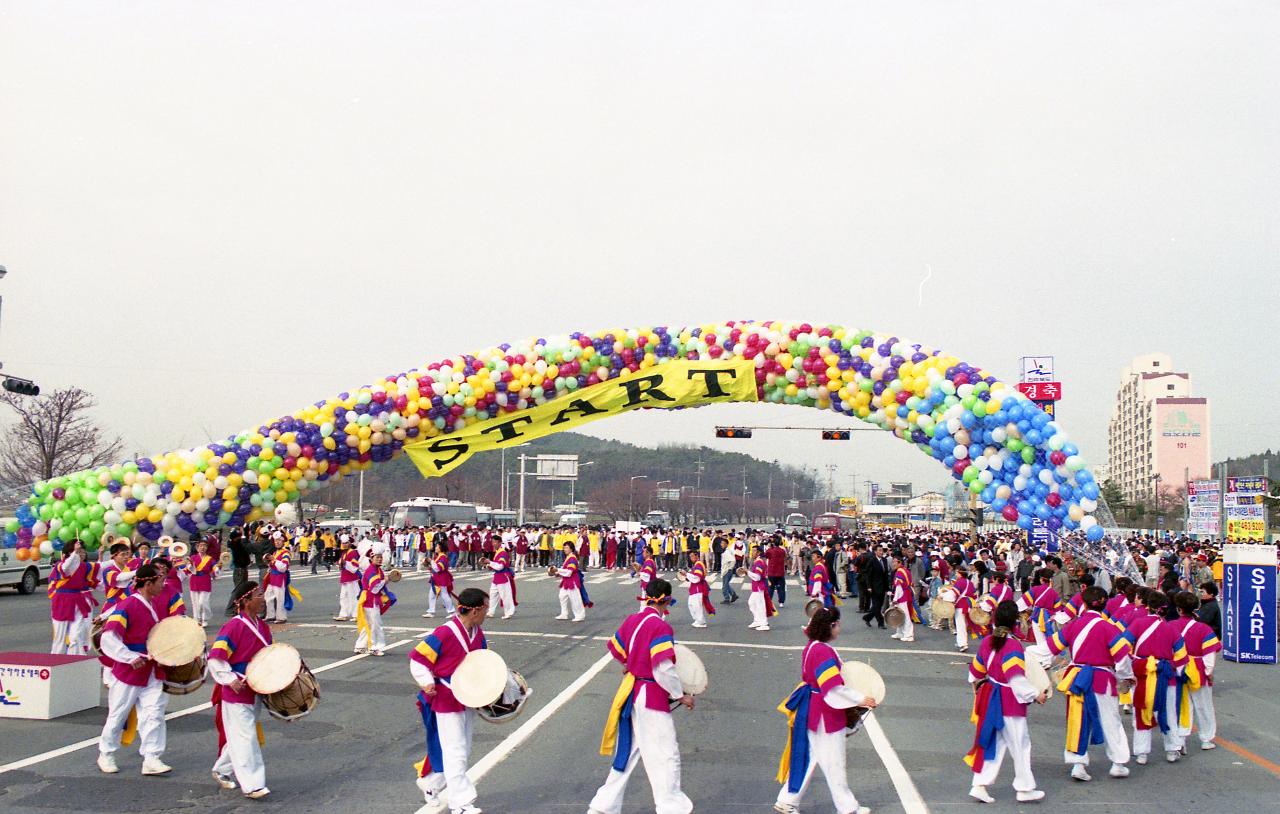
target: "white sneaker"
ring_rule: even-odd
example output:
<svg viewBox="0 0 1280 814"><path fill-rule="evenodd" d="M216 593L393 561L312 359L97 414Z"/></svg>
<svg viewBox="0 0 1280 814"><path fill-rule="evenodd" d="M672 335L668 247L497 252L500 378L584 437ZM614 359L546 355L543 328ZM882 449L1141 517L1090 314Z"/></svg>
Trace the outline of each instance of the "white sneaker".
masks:
<svg viewBox="0 0 1280 814"><path fill-rule="evenodd" d="M897 633L895 633L891 635L892 640L893 639L901 639L901 635Z"/></svg>
<svg viewBox="0 0 1280 814"><path fill-rule="evenodd" d="M244 792L244 796L251 799L261 799L269 795L270 793L269 789L265 787L258 789Z"/></svg>
<svg viewBox="0 0 1280 814"><path fill-rule="evenodd" d="M763 625L765 626L760 626L756 628L756 630L762 632L766 632L770 630L770 627L767 625Z"/></svg>
<svg viewBox="0 0 1280 814"><path fill-rule="evenodd" d="M109 774L119 773L119 769L117 764L113 755L100 752L97 759L97 765L101 772Z"/></svg>
<svg viewBox="0 0 1280 814"><path fill-rule="evenodd" d="M690 627L697 628L704 628L708 627L708 625L704 623L693 623Z"/></svg>
<svg viewBox="0 0 1280 814"><path fill-rule="evenodd" d="M570 618L566 615L559 615L553 618L556 620L567 620Z"/></svg>
<svg viewBox="0 0 1280 814"><path fill-rule="evenodd" d="M1139 765L1147 765L1148 761L1148 754L1136 754L1135 757L1135 762Z"/></svg>
<svg viewBox="0 0 1280 814"><path fill-rule="evenodd" d="M1017 801L1022 802L1036 802L1042 800L1045 796L1044 790L1035 789L1028 791L1021 791L1017 792L1016 797Z"/></svg>
<svg viewBox="0 0 1280 814"><path fill-rule="evenodd" d="M776 802L773 806L774 811L780 814L798 814L799 809L795 806L787 803Z"/></svg>
<svg viewBox="0 0 1280 814"><path fill-rule="evenodd" d="M383 650L376 650L372 652L372 656L377 657L384 657L385 655Z"/></svg>
<svg viewBox="0 0 1280 814"><path fill-rule="evenodd" d="M900 639L900 641L906 643L910 643L915 641L914 637L904 637Z"/></svg>
<svg viewBox="0 0 1280 814"><path fill-rule="evenodd" d="M424 810L433 810L442 806L443 802L440 798L437 792L430 788L431 782L428 777L419 777L414 782L423 794L425 801Z"/></svg>
<svg viewBox="0 0 1280 814"><path fill-rule="evenodd" d="M515 614L514 612L507 614L505 614L501 617L504 619L508 619L512 618ZM466 808L461 811L467 814L470 812L466 812ZM474 809L477 813L481 810L478 809Z"/></svg>
<svg viewBox="0 0 1280 814"><path fill-rule="evenodd" d="M586 622L586 616L579 618L573 618L572 621L576 623Z"/></svg>
<svg viewBox="0 0 1280 814"><path fill-rule="evenodd" d="M1109 774L1111 778L1125 778L1129 776L1130 772L1127 766L1120 764L1113 764L1110 769Z"/></svg>
<svg viewBox="0 0 1280 814"><path fill-rule="evenodd" d="M233 778L229 775L223 775L213 770L212 776L221 788L229 790L237 788L237 784Z"/></svg>
<svg viewBox="0 0 1280 814"><path fill-rule="evenodd" d="M1084 764L1075 764L1072 768L1070 775L1074 780L1085 782L1092 781L1092 776L1088 773Z"/></svg>
<svg viewBox="0 0 1280 814"><path fill-rule="evenodd" d="M1201 750L1209 750L1216 749L1216 743L1212 741L1202 742L1200 746Z"/></svg>
<svg viewBox="0 0 1280 814"><path fill-rule="evenodd" d="M991 803L995 802L995 798L990 795L985 786L973 786L969 792L969 796L974 799L984 803Z"/></svg>
<svg viewBox="0 0 1280 814"><path fill-rule="evenodd" d="M161 775L171 772L171 767L166 764L158 757L144 758L141 770L142 775Z"/></svg>
<svg viewBox="0 0 1280 814"><path fill-rule="evenodd" d="M1166 760L1170 763L1174 763L1178 761L1180 757L1179 751L1170 751L1166 753Z"/></svg>
<svg viewBox="0 0 1280 814"><path fill-rule="evenodd" d="M479 808L471 804L467 804L460 809L455 809L452 814L482 814L482 809Z"/></svg>
<svg viewBox="0 0 1280 814"><path fill-rule="evenodd" d="M434 613L423 613L421 618L434 618Z"/></svg>

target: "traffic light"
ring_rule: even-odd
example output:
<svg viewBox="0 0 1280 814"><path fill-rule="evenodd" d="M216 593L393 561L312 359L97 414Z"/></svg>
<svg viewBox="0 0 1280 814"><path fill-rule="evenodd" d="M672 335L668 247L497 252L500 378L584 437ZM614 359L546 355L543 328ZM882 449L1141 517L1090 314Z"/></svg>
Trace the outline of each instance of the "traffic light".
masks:
<svg viewBox="0 0 1280 814"><path fill-rule="evenodd" d="M716 427L716 438L752 438L752 429L744 427Z"/></svg>
<svg viewBox="0 0 1280 814"><path fill-rule="evenodd" d="M850 439L850 430L822 430L822 440L829 440L846 441Z"/></svg>
<svg viewBox="0 0 1280 814"><path fill-rule="evenodd" d="M38 396L40 392L39 386L28 380L10 377L6 377L3 381L3 388L7 391L20 395Z"/></svg>

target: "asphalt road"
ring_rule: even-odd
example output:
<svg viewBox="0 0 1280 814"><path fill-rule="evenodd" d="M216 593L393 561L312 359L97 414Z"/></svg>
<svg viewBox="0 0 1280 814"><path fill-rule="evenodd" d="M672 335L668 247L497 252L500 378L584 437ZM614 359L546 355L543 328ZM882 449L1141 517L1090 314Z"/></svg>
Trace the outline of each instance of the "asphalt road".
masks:
<svg viewBox="0 0 1280 814"><path fill-rule="evenodd" d="M389 651L385 658L353 656L354 626L329 621L336 608L337 574L314 577L299 568L294 582L306 598L274 636L297 646L320 681L323 698L315 712L292 725L267 720L265 756L271 797L255 802L216 787L209 774L217 743L206 689L170 700L166 760L175 770L165 778L140 777L137 752L125 747L118 755L122 773L102 776L93 763L105 706L48 722L0 720L0 811L136 812L159 811L414 812L423 800L413 783L412 764L423 755L423 739L406 653L425 631L426 582L412 576L398 586L399 602L387 617ZM619 678L619 668L605 657L604 641L635 605L636 584L619 576L591 571L588 585L596 605L584 623L556 622L555 583L540 572L521 575L520 611L512 620L492 620L485 626L492 647L525 676L535 691L524 714L510 725L477 724L472 762L486 812L583 813L610 762L596 752L604 716ZM803 615L794 582L792 599L765 633L749 630L745 599L718 612L708 629L692 630L683 605L672 614L678 640L694 648L706 665L712 683L693 712L676 712L683 762L683 785L699 812L768 812L778 790L773 778L786 730L775 707L797 682ZM949 636L920 627L915 644L903 645L853 619L839 641L844 658L869 661L887 680L888 700L868 729L849 739L849 778L860 802L876 812L937 812L977 806L966 797L970 776L961 759L972 739L964 658L954 653ZM1055 811L1078 804L1093 812L1276 811L1280 780L1280 675L1275 668L1224 663L1218 672L1217 703L1222 749L1192 754L1174 767L1156 761L1118 782L1099 775L1089 785L1071 782L1061 761L1063 705L1059 697L1032 712L1033 769L1048 798L1038 808ZM0 591L0 650L46 650L49 634L46 597ZM1034 810L1036 804L1014 804L1007 765L986 811ZM653 811L647 783L638 771L628 791L627 813ZM806 799L805 811L831 811L826 785L816 781ZM485 576L461 573L460 587L485 584ZM213 608L224 605L229 579L216 586Z"/></svg>

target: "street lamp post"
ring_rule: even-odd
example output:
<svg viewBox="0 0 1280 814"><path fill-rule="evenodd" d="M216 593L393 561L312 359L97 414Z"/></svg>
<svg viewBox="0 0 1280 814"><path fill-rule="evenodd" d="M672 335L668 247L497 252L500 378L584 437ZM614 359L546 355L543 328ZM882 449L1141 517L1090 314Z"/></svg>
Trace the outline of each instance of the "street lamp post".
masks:
<svg viewBox="0 0 1280 814"><path fill-rule="evenodd" d="M577 476L576 473L574 478L570 480L571 487L570 498L570 505L576 507L575 494L575 489ZM585 467L594 465L595 461L589 461L578 465L578 469L580 470Z"/></svg>
<svg viewBox="0 0 1280 814"><path fill-rule="evenodd" d="M638 479L647 479L648 475L639 475L630 477L629 500L629 505L628 520L634 520L634 481Z"/></svg>

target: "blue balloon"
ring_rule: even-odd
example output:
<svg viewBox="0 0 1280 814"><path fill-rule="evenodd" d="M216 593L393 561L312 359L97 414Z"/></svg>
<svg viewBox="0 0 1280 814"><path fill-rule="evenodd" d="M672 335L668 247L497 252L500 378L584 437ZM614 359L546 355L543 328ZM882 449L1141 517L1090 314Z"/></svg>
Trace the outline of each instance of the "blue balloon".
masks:
<svg viewBox="0 0 1280 814"><path fill-rule="evenodd" d="M1032 530L1034 527L1033 519L1027 515L1020 515L1017 521L1017 525L1021 528L1028 531Z"/></svg>
<svg viewBox="0 0 1280 814"><path fill-rule="evenodd" d="M1086 533L1086 539L1092 542L1099 542L1105 537L1105 530L1099 525L1094 525L1089 528Z"/></svg>
<svg viewBox="0 0 1280 814"><path fill-rule="evenodd" d="M1084 497L1095 501L1099 496L1100 492L1096 484L1097 483L1090 482L1083 485L1080 490Z"/></svg>

